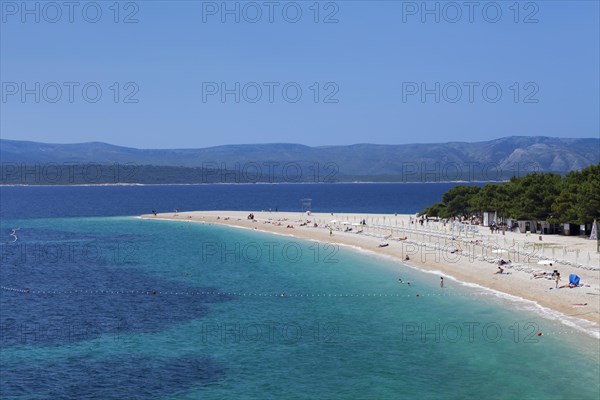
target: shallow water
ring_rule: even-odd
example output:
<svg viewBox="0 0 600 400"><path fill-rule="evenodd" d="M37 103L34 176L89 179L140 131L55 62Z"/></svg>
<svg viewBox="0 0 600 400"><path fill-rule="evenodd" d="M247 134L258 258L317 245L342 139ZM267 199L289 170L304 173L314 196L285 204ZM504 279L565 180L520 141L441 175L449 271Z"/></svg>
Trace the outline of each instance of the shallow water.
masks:
<svg viewBox="0 0 600 400"><path fill-rule="evenodd" d="M26 292L0 291L1 353L0 398L116 398L330 398L519 398L528 399L596 398L599 391L598 340L542 316L525 303L511 301L448 279L444 289L439 289L439 277L360 252L256 232L198 223L141 220L133 217L59 218L2 221L2 237L8 240L11 229L19 226L17 243L2 246L1 285ZM399 276L412 285L398 283Z"/></svg>

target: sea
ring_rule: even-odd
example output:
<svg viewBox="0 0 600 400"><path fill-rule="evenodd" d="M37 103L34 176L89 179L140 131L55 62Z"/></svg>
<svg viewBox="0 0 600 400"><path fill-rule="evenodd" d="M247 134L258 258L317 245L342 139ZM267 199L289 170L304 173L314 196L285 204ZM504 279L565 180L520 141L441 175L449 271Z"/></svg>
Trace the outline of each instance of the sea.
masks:
<svg viewBox="0 0 600 400"><path fill-rule="evenodd" d="M300 211L374 213L414 213L439 200L454 183L396 184L283 184L124 186L2 186L0 194L0 399L475 399L597 399L600 392L599 341L592 331L564 322L562 317L533 303L447 278L440 288L440 274L427 273L367 251L236 228L201 223L139 219L142 213L197 210Z"/></svg>

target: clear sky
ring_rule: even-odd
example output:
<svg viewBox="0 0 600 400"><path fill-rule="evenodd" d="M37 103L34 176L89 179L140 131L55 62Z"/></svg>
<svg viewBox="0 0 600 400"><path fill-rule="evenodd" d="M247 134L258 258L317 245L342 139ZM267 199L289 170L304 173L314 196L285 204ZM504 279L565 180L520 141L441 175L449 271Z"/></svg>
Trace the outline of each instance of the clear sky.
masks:
<svg viewBox="0 0 600 400"><path fill-rule="evenodd" d="M511 135L539 135L569 137L599 137L599 48L599 1L583 1L477 2L334 1L258 2L147 1L107 2L26 2L2 1L1 45L1 138L60 143L96 141L142 148L186 148L242 143L288 142L315 145L367 143L391 144L486 140Z"/></svg>

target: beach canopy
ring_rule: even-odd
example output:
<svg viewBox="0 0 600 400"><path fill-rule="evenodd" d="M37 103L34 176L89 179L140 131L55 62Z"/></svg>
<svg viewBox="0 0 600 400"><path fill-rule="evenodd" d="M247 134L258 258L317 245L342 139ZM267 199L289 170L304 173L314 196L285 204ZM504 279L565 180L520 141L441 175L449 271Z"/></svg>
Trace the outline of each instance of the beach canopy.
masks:
<svg viewBox="0 0 600 400"><path fill-rule="evenodd" d="M331 220L330 223L338 223L338 221L336 220Z"/></svg>
<svg viewBox="0 0 600 400"><path fill-rule="evenodd" d="M579 285L580 279L580 277L578 275L574 274L570 274L569 277L569 283L575 285Z"/></svg>

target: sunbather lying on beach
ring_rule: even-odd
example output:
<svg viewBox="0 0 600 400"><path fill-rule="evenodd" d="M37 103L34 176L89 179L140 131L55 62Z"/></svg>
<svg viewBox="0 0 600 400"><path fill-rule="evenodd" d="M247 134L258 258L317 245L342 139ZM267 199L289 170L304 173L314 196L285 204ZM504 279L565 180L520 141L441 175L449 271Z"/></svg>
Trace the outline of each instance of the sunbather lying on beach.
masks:
<svg viewBox="0 0 600 400"><path fill-rule="evenodd" d="M378 247L380 248L389 246L390 245L386 243L384 244L380 244Z"/></svg>
<svg viewBox="0 0 600 400"><path fill-rule="evenodd" d="M550 290L554 289L569 288L587 287L590 287L590 285L588 285L578 284L578 285L571 283L563 285L554 288L550 288Z"/></svg>

